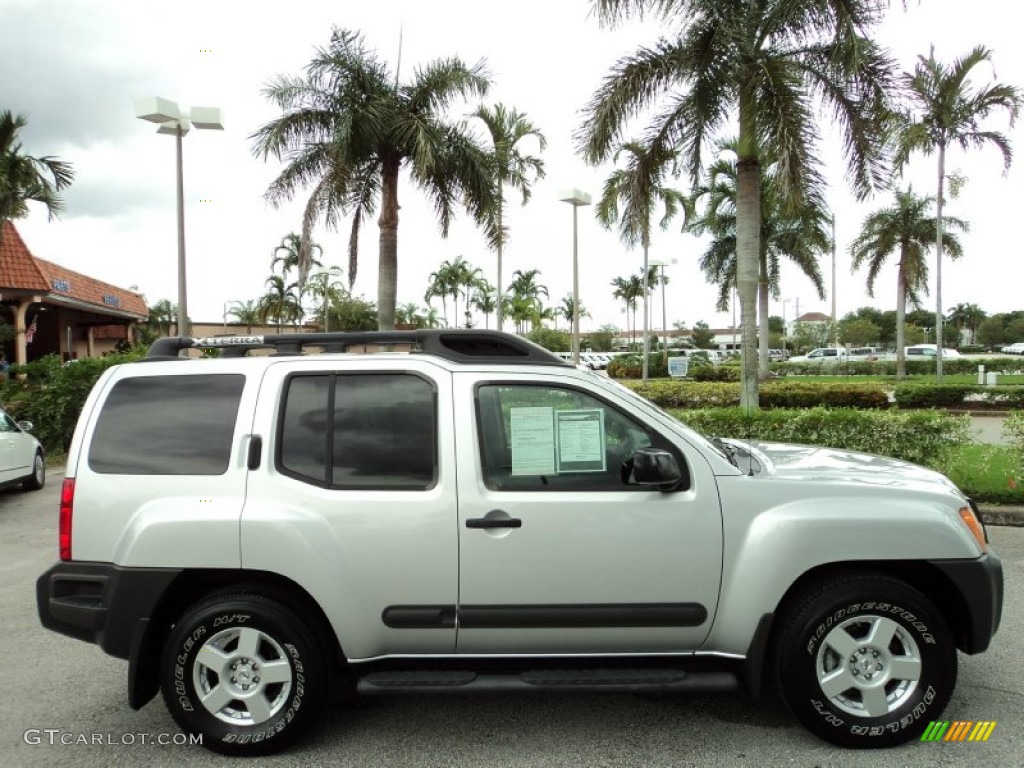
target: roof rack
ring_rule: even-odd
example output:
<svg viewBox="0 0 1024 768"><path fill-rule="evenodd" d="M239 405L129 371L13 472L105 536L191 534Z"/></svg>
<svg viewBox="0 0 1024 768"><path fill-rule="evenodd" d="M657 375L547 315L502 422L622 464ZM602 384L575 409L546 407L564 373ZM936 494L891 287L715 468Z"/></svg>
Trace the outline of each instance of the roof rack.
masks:
<svg viewBox="0 0 1024 768"><path fill-rule="evenodd" d="M323 352L347 352L354 346L409 346L411 352L429 355L458 363L518 363L573 367L568 363L538 344L508 333L491 330L457 329L421 329L417 330L279 334L256 336L249 335L194 338L186 337L167 337L156 340L151 346L145 361L178 359L180 351L191 349L221 349L221 357L243 357L249 350L272 349L275 356L302 355L309 349L317 349Z"/></svg>

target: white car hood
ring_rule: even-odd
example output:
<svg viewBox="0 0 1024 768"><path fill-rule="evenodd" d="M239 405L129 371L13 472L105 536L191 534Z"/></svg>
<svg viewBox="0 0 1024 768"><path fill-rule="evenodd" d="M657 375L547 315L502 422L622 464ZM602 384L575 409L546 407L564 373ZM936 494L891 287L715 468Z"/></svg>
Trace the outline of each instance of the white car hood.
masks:
<svg viewBox="0 0 1024 768"><path fill-rule="evenodd" d="M883 456L833 448L756 441L752 443L732 439L725 441L738 450L737 460L742 470L750 470L744 453L749 451L761 466L759 473L755 464L755 473L764 476L798 480L854 482L878 486L916 486L935 491L948 490L960 494L954 483L940 473L911 463Z"/></svg>

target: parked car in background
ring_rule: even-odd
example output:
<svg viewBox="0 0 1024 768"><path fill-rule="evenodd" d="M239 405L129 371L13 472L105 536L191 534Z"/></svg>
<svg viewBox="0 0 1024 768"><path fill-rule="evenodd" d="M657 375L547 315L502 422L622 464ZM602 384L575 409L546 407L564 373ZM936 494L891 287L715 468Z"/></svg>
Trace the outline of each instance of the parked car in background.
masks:
<svg viewBox="0 0 1024 768"><path fill-rule="evenodd" d="M830 347L828 348L818 348L811 350L808 354L801 356L795 356L790 358L789 362L796 363L812 362L817 363L837 363L846 361L847 357L847 352L844 348L838 347Z"/></svg>
<svg viewBox="0 0 1024 768"><path fill-rule="evenodd" d="M19 485L26 490L40 490L45 482L45 464L42 446L36 438L30 434L34 424L28 421L16 421L0 408L0 487Z"/></svg>
<svg viewBox="0 0 1024 768"><path fill-rule="evenodd" d="M788 351L780 349L769 349L769 360L773 362L781 362L789 359Z"/></svg>
<svg viewBox="0 0 1024 768"><path fill-rule="evenodd" d="M905 348L905 356L909 359L934 359L937 355L937 345L933 344L919 344L917 345L909 346ZM943 348L943 358L945 359L962 357L956 349Z"/></svg>
<svg viewBox="0 0 1024 768"><path fill-rule="evenodd" d="M1024 355L1024 342L1018 342L1002 347L1001 352L1011 354Z"/></svg>

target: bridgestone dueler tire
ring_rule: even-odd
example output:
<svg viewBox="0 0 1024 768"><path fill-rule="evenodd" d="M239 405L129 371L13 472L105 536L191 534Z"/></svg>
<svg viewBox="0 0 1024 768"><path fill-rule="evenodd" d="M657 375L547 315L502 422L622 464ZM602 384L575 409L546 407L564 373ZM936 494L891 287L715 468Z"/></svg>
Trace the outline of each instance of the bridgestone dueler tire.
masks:
<svg viewBox="0 0 1024 768"><path fill-rule="evenodd" d="M957 650L941 614L925 596L902 581L880 574L839 578L821 584L797 599L779 619L781 630L775 645L774 671L783 699L799 721L813 733L832 744L853 748L884 748L919 738L931 720L938 720L954 689L957 676Z"/></svg>
<svg viewBox="0 0 1024 768"><path fill-rule="evenodd" d="M224 594L204 600L187 611L170 631L162 655L160 675L162 694L172 716L185 732L202 735L204 746L219 753L238 756L265 755L286 748L307 730L323 709L326 691L327 668L317 639L296 614L276 601L250 594Z"/></svg>

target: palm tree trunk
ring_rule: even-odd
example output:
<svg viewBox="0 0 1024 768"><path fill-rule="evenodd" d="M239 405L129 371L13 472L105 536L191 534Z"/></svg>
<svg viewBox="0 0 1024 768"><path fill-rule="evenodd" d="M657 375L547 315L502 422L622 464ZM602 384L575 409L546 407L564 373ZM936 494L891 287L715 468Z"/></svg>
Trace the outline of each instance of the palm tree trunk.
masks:
<svg viewBox="0 0 1024 768"><path fill-rule="evenodd" d="M398 199L397 190L399 170L399 159L389 157L384 160L382 172L382 198L381 211L378 221L380 231L379 240L378 324L379 330L393 330L395 313L397 286L397 257Z"/></svg>
<svg viewBox="0 0 1024 768"><path fill-rule="evenodd" d="M944 185L945 143L940 141L938 145L938 184L936 226L936 318L935 324L936 338L936 383L941 383L943 375L943 331L942 286L941 278L942 268L943 228L943 201Z"/></svg>
<svg viewBox="0 0 1024 768"><path fill-rule="evenodd" d="M759 272L760 194L760 169L756 152L741 157L737 162L737 286L740 304L741 344L741 408L748 411L759 408L758 368L757 363L757 295Z"/></svg>
<svg viewBox="0 0 1024 768"><path fill-rule="evenodd" d="M643 357L642 364L642 381L646 382L648 378L649 329L649 314L648 310L649 302L649 291L648 244L645 236L645 241L643 245L643 278L642 282L643 298L643 327L642 350Z"/></svg>
<svg viewBox="0 0 1024 768"><path fill-rule="evenodd" d="M759 267L758 302L758 370L760 379L767 379L770 374L769 351L770 342L769 335L769 289L766 254L762 254Z"/></svg>
<svg viewBox="0 0 1024 768"><path fill-rule="evenodd" d="M503 234L502 225L503 207L503 196L502 181L499 173L498 186L497 207L498 229L499 227L497 246L497 277L496 288L497 296L496 319L496 329L500 331L503 329L503 316L501 304L502 290Z"/></svg>
<svg viewBox="0 0 1024 768"><path fill-rule="evenodd" d="M902 381L906 376L905 345L905 325L906 291L905 265L907 257L906 253L901 253L901 260L898 268L897 281L897 287L896 330L897 378Z"/></svg>

